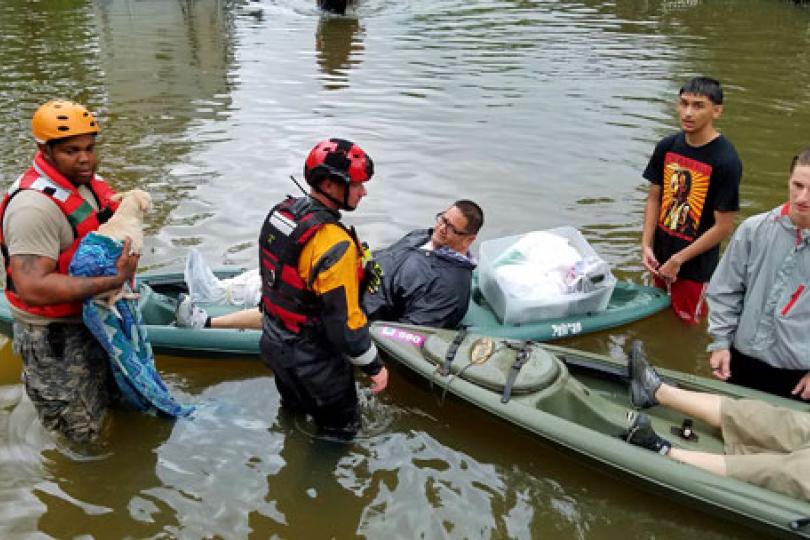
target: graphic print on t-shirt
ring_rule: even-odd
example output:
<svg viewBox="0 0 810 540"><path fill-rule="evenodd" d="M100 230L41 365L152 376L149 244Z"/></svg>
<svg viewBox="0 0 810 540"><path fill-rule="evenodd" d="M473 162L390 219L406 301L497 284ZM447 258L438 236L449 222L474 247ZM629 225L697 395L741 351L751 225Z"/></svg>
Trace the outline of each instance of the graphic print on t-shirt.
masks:
<svg viewBox="0 0 810 540"><path fill-rule="evenodd" d="M712 167L707 164L688 158L674 152L667 152L665 156L664 165L661 208L657 226L668 234L690 241L696 238L708 190Z"/></svg>

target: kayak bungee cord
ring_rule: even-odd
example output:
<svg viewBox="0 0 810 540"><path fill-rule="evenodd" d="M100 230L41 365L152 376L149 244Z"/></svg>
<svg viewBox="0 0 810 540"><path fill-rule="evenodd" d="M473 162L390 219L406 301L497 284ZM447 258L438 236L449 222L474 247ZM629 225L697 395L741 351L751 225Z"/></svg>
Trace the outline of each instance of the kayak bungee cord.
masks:
<svg viewBox="0 0 810 540"><path fill-rule="evenodd" d="M467 328L463 325L455 336L453 340L449 346L442 364L437 365L429 380L431 390L433 389L434 379L437 373L442 376L448 376L450 373L450 367L457 353L459 347L467 335Z"/></svg>
<svg viewBox="0 0 810 540"><path fill-rule="evenodd" d="M531 355L531 348L535 343L532 339L516 343L506 340L499 341L497 347L491 338L485 337L478 339L471 348L469 363L455 374L450 373L449 367L457 351L458 346L466 335L466 328L461 339L457 339L462 332L459 332L448 350L445 364L437 367L430 379L432 389L435 373L450 377L443 388L439 404L443 404L448 390L455 378L462 378L464 373L472 366L484 365L495 353L504 348L515 350L516 356L505 384L501 402L505 403L509 401L514 384L521 369L529 359ZM447 368L447 373L443 373L442 368Z"/></svg>
<svg viewBox="0 0 810 540"><path fill-rule="evenodd" d="M523 366L529 359L531 355L531 345L533 345L533 341L525 341L520 347L515 349L517 351L515 360L512 365L509 373L501 400L501 403L507 403L511 396L512 389L519 373ZM507 344L508 347L513 348L512 346Z"/></svg>
<svg viewBox="0 0 810 540"><path fill-rule="evenodd" d="M470 357L470 362L465 366L456 374L450 374L448 365L448 372L449 378L443 390L440 401L440 405L444 403L445 397L451 383L457 377L461 377L466 370L470 367L484 364L498 349L491 338L484 337L477 340L471 349Z"/></svg>

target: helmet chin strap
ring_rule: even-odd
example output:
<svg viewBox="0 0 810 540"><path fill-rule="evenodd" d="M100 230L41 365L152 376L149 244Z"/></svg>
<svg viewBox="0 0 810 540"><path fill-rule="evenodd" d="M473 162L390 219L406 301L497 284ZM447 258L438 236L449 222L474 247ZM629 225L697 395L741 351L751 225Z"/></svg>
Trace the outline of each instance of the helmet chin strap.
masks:
<svg viewBox="0 0 810 540"><path fill-rule="evenodd" d="M343 210L350 212L354 211L356 208L356 206L350 206L348 202L350 187L350 183L346 183L344 190L344 199L342 207Z"/></svg>
<svg viewBox="0 0 810 540"><path fill-rule="evenodd" d="M349 189L350 183L346 182L344 185L344 196L342 201L334 197L322 189L320 185L315 186L316 191L338 206L339 209L351 212L357 208L354 206L350 206L348 202L349 194Z"/></svg>

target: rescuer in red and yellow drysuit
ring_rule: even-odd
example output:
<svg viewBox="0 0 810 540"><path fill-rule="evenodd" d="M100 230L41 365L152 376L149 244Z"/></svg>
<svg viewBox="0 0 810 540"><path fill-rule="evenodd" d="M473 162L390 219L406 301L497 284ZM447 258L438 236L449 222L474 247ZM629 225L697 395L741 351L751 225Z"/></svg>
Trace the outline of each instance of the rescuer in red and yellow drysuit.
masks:
<svg viewBox="0 0 810 540"><path fill-rule="evenodd" d="M275 381L285 407L311 415L318 426L331 434L350 437L358 430L360 422L353 367L358 366L373 380L372 391L379 392L386 387L388 374L370 337L367 319L360 306L360 290L363 279L362 248L355 233L340 223L340 210L353 211L366 193L365 184L373 176L373 161L360 147L344 139L329 139L315 145L305 162L304 176L311 189L307 197L288 199L275 206L265 220L259 238L259 252L262 293L263 328L261 346L262 360L274 371Z"/></svg>

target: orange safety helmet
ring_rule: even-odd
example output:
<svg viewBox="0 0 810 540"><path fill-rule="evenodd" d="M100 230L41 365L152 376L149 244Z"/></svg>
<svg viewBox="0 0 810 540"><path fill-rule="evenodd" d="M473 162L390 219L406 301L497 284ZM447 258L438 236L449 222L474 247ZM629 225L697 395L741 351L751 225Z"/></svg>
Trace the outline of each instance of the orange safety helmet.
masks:
<svg viewBox="0 0 810 540"><path fill-rule="evenodd" d="M99 133L100 128L93 115L83 106L75 102L64 100L52 100L39 107L32 118L32 133L37 143L42 144L55 140L78 135Z"/></svg>

